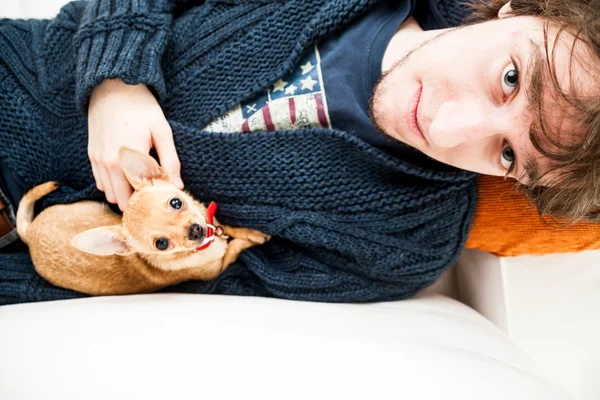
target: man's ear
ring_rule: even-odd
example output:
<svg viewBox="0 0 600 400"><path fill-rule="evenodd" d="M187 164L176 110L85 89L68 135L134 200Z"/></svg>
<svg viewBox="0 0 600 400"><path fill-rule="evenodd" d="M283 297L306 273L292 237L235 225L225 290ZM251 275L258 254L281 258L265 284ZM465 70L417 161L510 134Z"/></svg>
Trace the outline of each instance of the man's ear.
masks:
<svg viewBox="0 0 600 400"><path fill-rule="evenodd" d="M169 176L156 161L156 160L147 154L123 146L119 150L119 159L121 167L126 177L135 190L137 190L145 183L151 182L153 180L158 180L170 182Z"/></svg>
<svg viewBox="0 0 600 400"><path fill-rule="evenodd" d="M121 234L121 225L111 226L96 228L85 231L75 236L71 241L71 245L83 252L99 256L119 255L123 256L131 254L132 252L125 239Z"/></svg>
<svg viewBox="0 0 600 400"><path fill-rule="evenodd" d="M509 1L499 10L498 14L498 18L501 19L507 17L512 10L511 7L511 2Z"/></svg>

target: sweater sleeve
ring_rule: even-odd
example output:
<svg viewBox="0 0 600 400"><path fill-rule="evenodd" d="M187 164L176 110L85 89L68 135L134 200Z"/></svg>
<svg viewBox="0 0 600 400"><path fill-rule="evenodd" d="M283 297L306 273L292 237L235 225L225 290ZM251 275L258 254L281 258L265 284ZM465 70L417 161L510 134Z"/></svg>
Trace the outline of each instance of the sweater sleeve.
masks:
<svg viewBox="0 0 600 400"><path fill-rule="evenodd" d="M203 3L198 1L182 0L91 0L84 11L75 40L77 65L76 88L77 103L82 111L87 111L89 97L93 89L105 79L121 78L128 84L142 83L150 86L161 99L165 94L165 84L161 68L161 57L164 52L174 9L180 10Z"/></svg>

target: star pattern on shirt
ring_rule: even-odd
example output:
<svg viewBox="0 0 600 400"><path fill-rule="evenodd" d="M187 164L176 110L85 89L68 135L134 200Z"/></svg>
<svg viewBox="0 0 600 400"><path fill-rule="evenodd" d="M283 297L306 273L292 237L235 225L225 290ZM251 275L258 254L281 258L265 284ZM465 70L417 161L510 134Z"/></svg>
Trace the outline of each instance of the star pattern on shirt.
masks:
<svg viewBox="0 0 600 400"><path fill-rule="evenodd" d="M302 89L307 89L311 91L313 90L315 84L319 83L310 76L308 76L308 77L302 80L301 81L302 85Z"/></svg>
<svg viewBox="0 0 600 400"><path fill-rule="evenodd" d="M312 71L314 67L314 64L313 66L310 60L305 64L300 66L300 67L302 70L302 75L305 75Z"/></svg>
<svg viewBox="0 0 600 400"><path fill-rule="evenodd" d="M274 85L274 87L273 92L282 91L284 91L285 86L289 83L287 82L286 82L281 79L279 79Z"/></svg>
<svg viewBox="0 0 600 400"><path fill-rule="evenodd" d="M292 84L285 89L285 94L288 95L294 95L296 91L298 88L293 84Z"/></svg>

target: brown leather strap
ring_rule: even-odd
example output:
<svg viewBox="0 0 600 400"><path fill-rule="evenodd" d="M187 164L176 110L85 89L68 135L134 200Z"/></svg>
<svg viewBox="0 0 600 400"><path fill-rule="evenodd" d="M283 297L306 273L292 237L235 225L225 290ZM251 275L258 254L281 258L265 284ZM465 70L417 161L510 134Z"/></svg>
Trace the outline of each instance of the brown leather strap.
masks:
<svg viewBox="0 0 600 400"><path fill-rule="evenodd" d="M0 238L8 234L13 231L15 227L11 221L8 214L8 209L0 198Z"/></svg>

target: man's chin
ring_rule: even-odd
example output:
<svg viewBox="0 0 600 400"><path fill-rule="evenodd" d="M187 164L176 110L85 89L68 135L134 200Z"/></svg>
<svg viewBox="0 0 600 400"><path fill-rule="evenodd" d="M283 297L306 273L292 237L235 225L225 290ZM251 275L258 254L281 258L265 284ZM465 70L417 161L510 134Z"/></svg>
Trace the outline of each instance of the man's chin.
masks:
<svg viewBox="0 0 600 400"><path fill-rule="evenodd" d="M386 135L391 137L386 128L387 124L385 122L384 114L380 107L381 103L380 99L381 95L377 92L377 87L376 85L374 93L369 103L369 117L374 126L376 130Z"/></svg>

